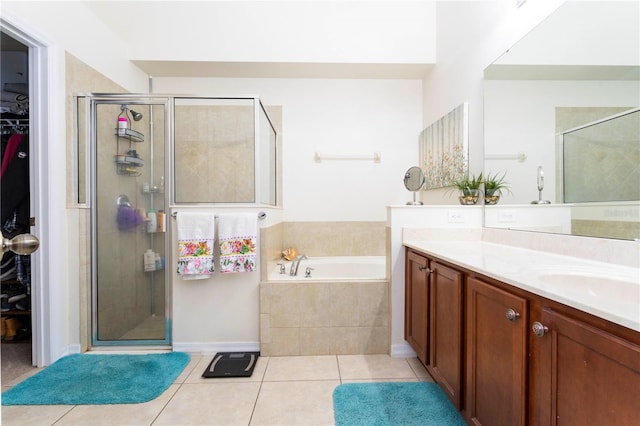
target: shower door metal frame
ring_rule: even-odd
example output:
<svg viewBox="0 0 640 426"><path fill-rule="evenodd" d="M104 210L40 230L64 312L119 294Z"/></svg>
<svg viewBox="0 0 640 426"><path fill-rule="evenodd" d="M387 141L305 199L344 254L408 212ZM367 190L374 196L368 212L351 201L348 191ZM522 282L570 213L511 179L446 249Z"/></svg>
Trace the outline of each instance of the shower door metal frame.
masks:
<svg viewBox="0 0 640 426"><path fill-rule="evenodd" d="M91 267L91 334L90 343L92 347L116 347L120 349L128 346L142 349L146 347L157 349L171 348L172 342L172 315L171 284L170 268L164 268L165 295L164 324L164 339L124 340L98 340L98 303L97 292L98 288L97 265L97 159L97 105L102 104L108 104L119 105L123 104L142 105L164 105L164 166L166 175L171 176L170 148L173 144L173 111L171 98L167 96L142 94L114 94L92 93L85 95L88 101L89 125L89 173L91 190L87 197L90 203ZM170 257L169 252L171 235L167 224L167 230L164 234L164 240L163 244L167 265ZM165 182L164 202L167 209L170 205L171 182ZM153 161L152 157L149 161Z"/></svg>

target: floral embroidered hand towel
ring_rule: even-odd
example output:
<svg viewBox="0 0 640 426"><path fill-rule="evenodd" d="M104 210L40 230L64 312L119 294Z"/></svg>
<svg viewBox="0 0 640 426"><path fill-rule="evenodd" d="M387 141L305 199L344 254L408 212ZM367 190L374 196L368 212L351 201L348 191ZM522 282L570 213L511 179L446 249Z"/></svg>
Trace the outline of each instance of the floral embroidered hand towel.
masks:
<svg viewBox="0 0 640 426"><path fill-rule="evenodd" d="M256 250L257 232L257 215L254 213L241 213L237 214L225 214L219 216L218 225L218 235L221 254L220 255L220 271L224 273L253 272L257 270L257 254Z"/></svg>
<svg viewBox="0 0 640 426"><path fill-rule="evenodd" d="M211 213L200 213L180 212L177 217L178 259L177 273L182 276L184 280L209 278L214 271L213 248L215 233L215 216Z"/></svg>

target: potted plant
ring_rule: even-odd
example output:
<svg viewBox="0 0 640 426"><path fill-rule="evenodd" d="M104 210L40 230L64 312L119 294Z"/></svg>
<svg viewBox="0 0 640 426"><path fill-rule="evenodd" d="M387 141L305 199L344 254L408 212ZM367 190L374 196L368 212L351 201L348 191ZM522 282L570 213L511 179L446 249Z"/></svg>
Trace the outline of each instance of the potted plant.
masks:
<svg viewBox="0 0 640 426"><path fill-rule="evenodd" d="M453 182L453 187L459 190L459 200L462 205L472 205L477 203L480 191L480 187L483 182L483 177L481 172L477 177L473 174L469 175L467 172L462 178Z"/></svg>
<svg viewBox="0 0 640 426"><path fill-rule="evenodd" d="M484 196L485 204L492 205L496 204L499 200L503 190L510 192L508 184L504 179L506 174L506 172L499 176L498 173L494 174L488 173L484 180Z"/></svg>

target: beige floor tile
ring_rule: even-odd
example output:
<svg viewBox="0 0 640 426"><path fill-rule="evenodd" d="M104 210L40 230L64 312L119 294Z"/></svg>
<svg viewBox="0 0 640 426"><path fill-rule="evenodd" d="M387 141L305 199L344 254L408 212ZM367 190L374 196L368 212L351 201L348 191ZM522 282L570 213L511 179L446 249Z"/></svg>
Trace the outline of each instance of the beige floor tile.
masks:
<svg viewBox="0 0 640 426"><path fill-rule="evenodd" d="M387 355L340 355L337 357L340 370L340 375L343 380L364 379L417 379L416 375L405 358L392 358Z"/></svg>
<svg viewBox="0 0 640 426"><path fill-rule="evenodd" d="M184 369L180 374L174 381L174 383L184 383L191 374L195 371L202 360L204 356L194 354L190 354L190 361Z"/></svg>
<svg viewBox="0 0 640 426"><path fill-rule="evenodd" d="M413 382L424 381L417 378L400 378L396 379L380 378L374 379L343 379L342 382L343 384L350 383L370 383L391 382Z"/></svg>
<svg viewBox="0 0 640 426"><path fill-rule="evenodd" d="M67 405L43 405L41 406L1 406L2 414L0 423L4 426L28 426L35 425L39 426L48 425L52 425L74 407Z"/></svg>
<svg viewBox="0 0 640 426"><path fill-rule="evenodd" d="M270 357L263 381L305 380L339 380L340 378L336 356L332 355L318 356L296 356Z"/></svg>
<svg viewBox="0 0 640 426"><path fill-rule="evenodd" d="M107 426L116 425L122 426L141 425L150 425L177 391L180 385L173 384L157 398L149 402L138 404L104 405L77 405L58 422L54 424L57 426L94 426L103 425Z"/></svg>
<svg viewBox="0 0 640 426"><path fill-rule="evenodd" d="M408 358L407 360L410 366L420 381L435 382L431 376L426 369L418 359L419 358Z"/></svg>
<svg viewBox="0 0 640 426"><path fill-rule="evenodd" d="M341 382L334 380L324 381L263 382L250 425L334 425L333 402L333 391Z"/></svg>
<svg viewBox="0 0 640 426"><path fill-rule="evenodd" d="M197 365L192 370L185 380L185 383L201 383L211 384L226 383L259 382L263 379L269 357L258 357L253 373L250 377L209 378L204 378L201 376L213 359L214 355L210 356L202 356Z"/></svg>
<svg viewBox="0 0 640 426"><path fill-rule="evenodd" d="M248 425L251 417L260 386L259 382L245 383L212 383L194 384L186 383L181 386L153 424L154 426L159 425L183 426L192 425Z"/></svg>

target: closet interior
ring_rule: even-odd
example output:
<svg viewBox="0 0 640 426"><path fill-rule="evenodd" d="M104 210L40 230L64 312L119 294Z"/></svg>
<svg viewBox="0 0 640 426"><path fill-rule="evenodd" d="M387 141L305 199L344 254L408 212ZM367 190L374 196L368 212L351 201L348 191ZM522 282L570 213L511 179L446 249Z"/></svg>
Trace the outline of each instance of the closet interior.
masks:
<svg viewBox="0 0 640 426"><path fill-rule="evenodd" d="M29 54L28 47L2 32L0 42L0 88L1 92L0 115L1 147L0 203L1 209L0 227L3 238L10 239L20 234L29 233L31 229L29 165L29 82L28 74ZM2 368L2 382L5 383L19 376L27 369L32 368L31 297L31 278L30 255L17 255L8 251L2 257L0 264L0 309Z"/></svg>

